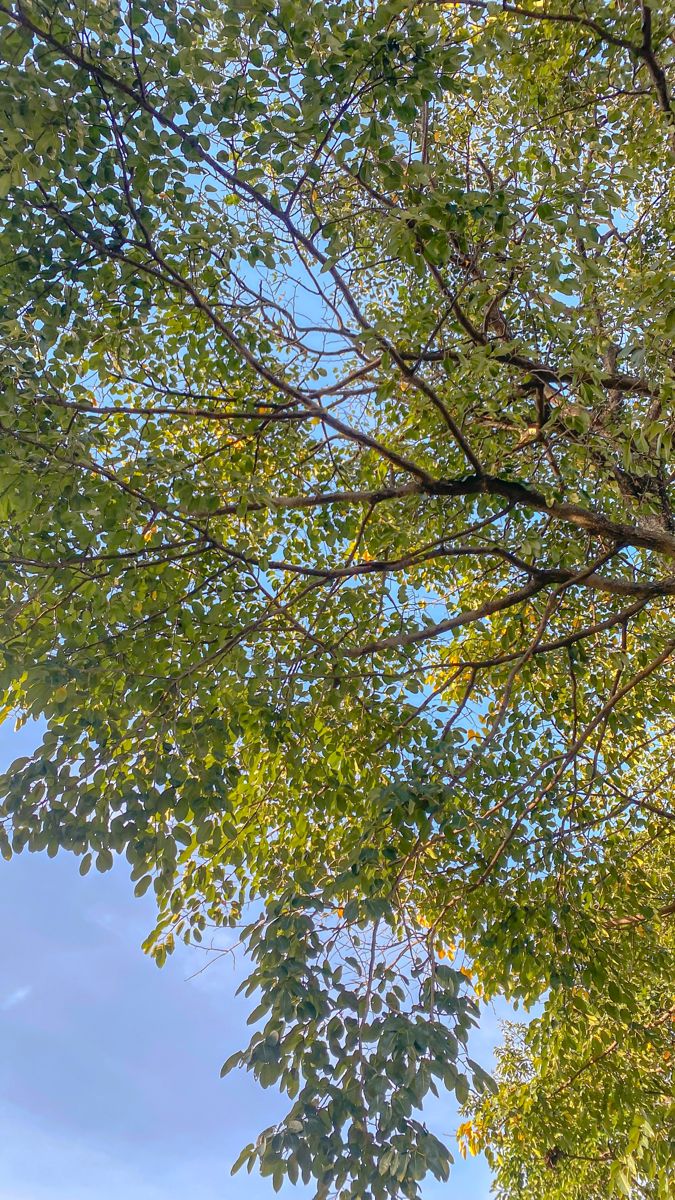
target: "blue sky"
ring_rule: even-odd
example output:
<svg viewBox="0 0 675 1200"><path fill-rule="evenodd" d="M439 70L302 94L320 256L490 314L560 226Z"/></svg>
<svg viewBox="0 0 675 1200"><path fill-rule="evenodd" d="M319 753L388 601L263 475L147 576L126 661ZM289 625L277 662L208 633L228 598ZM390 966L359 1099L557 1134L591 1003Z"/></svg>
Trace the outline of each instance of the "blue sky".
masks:
<svg viewBox="0 0 675 1200"><path fill-rule="evenodd" d="M242 971L226 956L198 975L206 957L196 949L181 948L160 972L139 948L153 921L152 899L134 899L124 860L108 873L79 877L77 860L61 852L55 859L24 853L8 863L0 862L0 897L3 919L0 935L0 1200L273 1200L271 1183L254 1175L230 1176L230 1166L242 1146L283 1113L283 1101L273 1090L263 1091L247 1075L237 1072L220 1081L219 1069L226 1056L247 1041L246 1002L233 996ZM489 1176L484 1161L458 1159L449 1184L441 1185L432 1179L423 1186L423 1200L488 1200ZM30 726L16 734L8 723L0 727L0 768L31 749L37 738ZM426 1110L433 1131L451 1136L457 1122L454 1106L445 1098ZM497 1016L490 1014L473 1045L473 1056L489 1067L491 1047L498 1036ZM312 1191L285 1186L281 1195L304 1200Z"/></svg>

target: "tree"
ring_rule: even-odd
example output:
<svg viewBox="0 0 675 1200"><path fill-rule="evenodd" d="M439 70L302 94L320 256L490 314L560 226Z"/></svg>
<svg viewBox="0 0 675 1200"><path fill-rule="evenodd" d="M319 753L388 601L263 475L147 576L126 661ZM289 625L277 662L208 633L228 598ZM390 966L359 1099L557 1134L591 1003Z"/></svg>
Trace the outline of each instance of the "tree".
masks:
<svg viewBox="0 0 675 1200"><path fill-rule="evenodd" d="M315 1178L318 1196L415 1197L428 1169L446 1178L451 1154L422 1123L418 1106L437 1080L468 1106L461 1145L486 1148L503 1198L673 1195L673 738L673 397L675 393L674 214L673 4L614 0L425 3L365 0L123 0L0 0L1 430L2 685L5 711L46 718L43 745L1 779L2 852L69 849L102 871L125 853L138 894L154 887L160 917L146 945L160 966L178 938L200 941L212 927L239 927L253 962L253 1041L235 1060L290 1094L289 1117L242 1154L274 1181ZM500 994L543 1007L529 1027L508 1030L496 1085L465 1051L483 999Z"/></svg>

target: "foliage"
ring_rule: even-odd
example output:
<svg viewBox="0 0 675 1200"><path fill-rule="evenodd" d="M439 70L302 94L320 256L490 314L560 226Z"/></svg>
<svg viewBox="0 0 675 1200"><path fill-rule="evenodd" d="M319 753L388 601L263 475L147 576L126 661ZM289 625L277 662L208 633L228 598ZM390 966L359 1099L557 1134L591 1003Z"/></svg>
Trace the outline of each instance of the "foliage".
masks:
<svg viewBox="0 0 675 1200"><path fill-rule="evenodd" d="M304 0L89 0L0 0L0 425L3 598L1 617L3 711L46 718L44 744L1 779L1 852L69 849L102 871L125 853L138 894L154 888L160 917L147 946L160 966L178 938L200 941L211 926L240 927L252 957L256 1033L240 1062L291 1095L289 1117L242 1156L280 1182L314 1175L318 1196L414 1197L428 1168L445 1178L451 1157L415 1114L436 1077L469 1106L463 1142L486 1147L503 1198L672 1195L673 767L673 397L675 393L672 0L654 10L629 0L426 3ZM496 1096L480 1066L466 1061L466 1040L481 999L499 993L544 1009L525 1034L508 1033Z"/></svg>

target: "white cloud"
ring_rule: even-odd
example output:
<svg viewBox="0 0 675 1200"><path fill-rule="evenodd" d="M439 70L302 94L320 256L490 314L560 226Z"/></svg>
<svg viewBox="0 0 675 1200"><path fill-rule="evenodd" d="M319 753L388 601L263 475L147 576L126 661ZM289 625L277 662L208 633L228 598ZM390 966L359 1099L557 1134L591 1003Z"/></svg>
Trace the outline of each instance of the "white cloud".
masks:
<svg viewBox="0 0 675 1200"><path fill-rule="evenodd" d="M17 988L7 994L0 1004L0 1009L4 1012L8 1011L20 1004L30 996L33 990L32 985L24 985Z"/></svg>

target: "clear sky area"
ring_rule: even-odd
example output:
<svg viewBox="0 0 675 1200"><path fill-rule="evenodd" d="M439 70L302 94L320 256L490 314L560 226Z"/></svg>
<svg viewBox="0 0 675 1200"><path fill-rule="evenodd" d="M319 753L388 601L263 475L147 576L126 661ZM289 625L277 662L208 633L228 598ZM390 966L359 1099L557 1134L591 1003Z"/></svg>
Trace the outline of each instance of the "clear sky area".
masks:
<svg viewBox="0 0 675 1200"><path fill-rule="evenodd" d="M196 948L178 950L161 971L142 952L139 945L153 923L152 898L135 899L124 859L108 873L79 876L77 860L61 851L56 858L25 853L0 867L0 1200L267 1200L274 1196L270 1180L243 1173L230 1177L230 1167L242 1146L284 1113L284 1100L272 1089L265 1091L241 1071L219 1079L219 1068L229 1054L246 1043L248 1002L234 995L243 970L227 956L205 965L206 955ZM449 1184L440 1184L431 1178L423 1185L423 1200L488 1200L489 1174L483 1159L464 1161L458 1155ZM15 734L9 722L0 727L0 770L33 747L37 735L30 726ZM449 1097L425 1109L430 1128L453 1144L458 1115ZM492 1046L499 1035L496 1013L489 1012L472 1047L473 1057L490 1068ZM285 1185L281 1195L304 1200L313 1190Z"/></svg>

